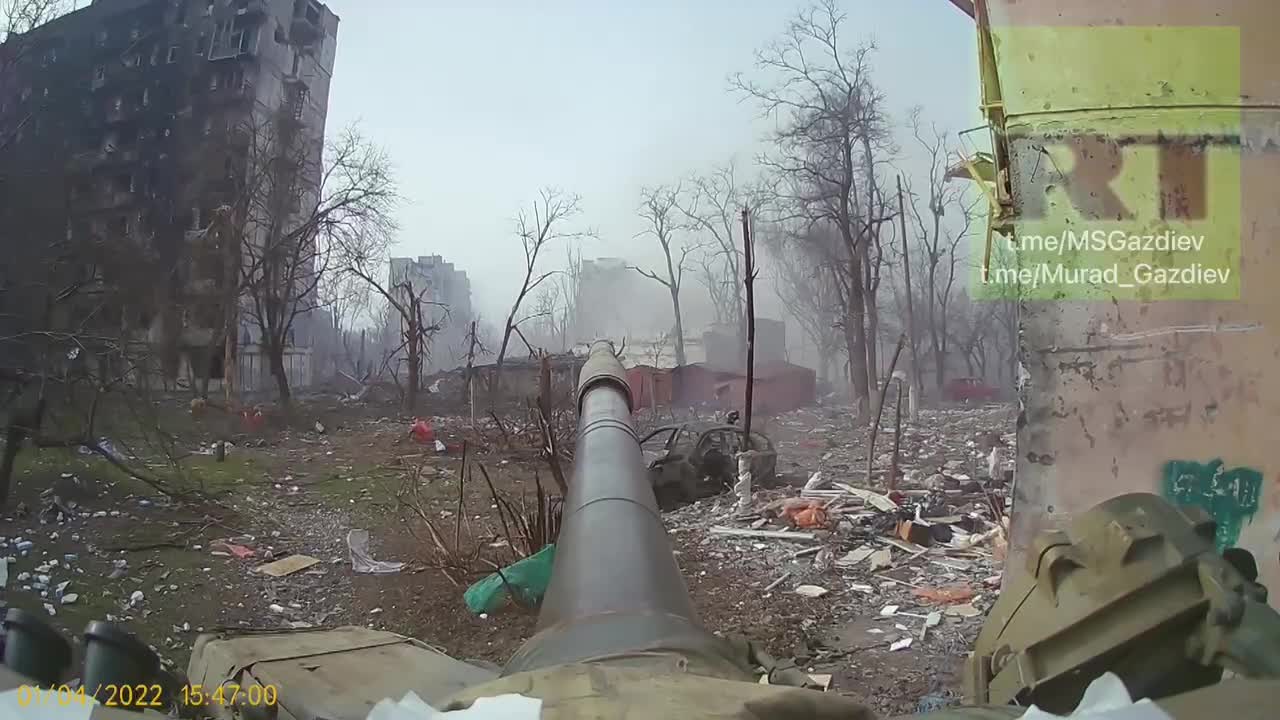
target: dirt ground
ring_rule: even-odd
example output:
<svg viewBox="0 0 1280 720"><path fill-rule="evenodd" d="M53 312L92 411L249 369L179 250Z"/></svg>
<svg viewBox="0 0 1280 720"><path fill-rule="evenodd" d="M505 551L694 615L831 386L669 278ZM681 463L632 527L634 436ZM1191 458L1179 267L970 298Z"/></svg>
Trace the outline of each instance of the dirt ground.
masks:
<svg viewBox="0 0 1280 720"><path fill-rule="evenodd" d="M196 634L218 628L328 627L355 623L417 637L459 658L502 664L533 631L535 612L510 604L492 615L476 617L463 604L461 591L488 571L446 578L413 503L451 540L458 509L461 444L466 439L468 460L484 466L500 493L532 498L535 478L553 488L546 465L515 427L472 435L463 416L431 419L445 452L412 440L409 421L389 407L345 406L328 397L302 401L294 429L250 429L231 422L233 445L224 463L202 453L182 463L211 499L203 502L171 502L100 459L70 451L22 451L10 506L0 518L0 556L11 556L3 603L44 614L70 638L96 618L123 623L153 645L168 666L184 669ZM856 696L888 715L948 704L957 698L960 668L982 617L949 617L906 650L890 651L890 636L919 636L918 621L908 616L881 616L881 606L900 597L914 587L957 579L946 569L903 565L874 576L871 591L847 589L852 580L812 555L793 557L791 543L715 536L707 528L734 515L732 497L711 498L667 515L674 550L701 618L712 631L745 634L777 657L793 658L810 672L833 674L831 690ZM800 485L814 471L851 474L865 462L866 432L848 428L844 409L805 409L767 422L762 429L776 440L784 482ZM942 411L905 430L903 457L926 473L959 455L969 466L977 462L971 441L981 433L1012 431L1012 412L1006 407ZM461 485L465 523L461 544L500 560L502 534L489 488L473 465L472 477ZM382 576L353 573L345 537L353 527L370 531L373 558L408 563L403 571ZM185 419L185 443L195 451L227 436L227 419ZM274 579L253 571L259 564L296 553L317 558L318 565ZM821 598L793 593L794 582L763 590L788 570L798 579L829 588Z"/></svg>

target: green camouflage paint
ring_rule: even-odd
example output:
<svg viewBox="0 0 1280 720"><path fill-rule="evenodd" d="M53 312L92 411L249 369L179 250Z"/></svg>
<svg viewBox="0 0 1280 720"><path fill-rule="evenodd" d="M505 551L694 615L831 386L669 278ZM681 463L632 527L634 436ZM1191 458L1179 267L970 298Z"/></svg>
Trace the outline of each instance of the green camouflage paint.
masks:
<svg viewBox="0 0 1280 720"><path fill-rule="evenodd" d="M1254 469L1241 467L1226 469L1221 458L1205 464L1189 461L1170 461L1165 464L1163 476L1163 491L1166 498L1180 505L1193 505L1205 509L1217 522L1216 543L1219 552L1237 544L1244 522L1251 522L1258 509L1263 479L1263 474Z"/></svg>

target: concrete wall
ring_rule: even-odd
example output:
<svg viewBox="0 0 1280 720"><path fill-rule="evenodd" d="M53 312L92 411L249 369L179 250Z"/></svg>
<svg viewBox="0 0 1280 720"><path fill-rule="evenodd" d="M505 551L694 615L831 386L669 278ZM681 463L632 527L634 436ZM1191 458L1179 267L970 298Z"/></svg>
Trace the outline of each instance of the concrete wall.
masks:
<svg viewBox="0 0 1280 720"><path fill-rule="evenodd" d="M1274 243L1280 216L1274 193L1280 185L1280 122L1280 46L1269 35L1280 22L1280 5L1271 0L1213 4L1148 0L1117 0L1101 5L1043 0L992 0L991 15L1007 130L1014 238L1096 229L1143 236L1166 232L1204 239L1200 248L1070 250L1063 254L1016 245L1016 266L1023 272L1021 401L1013 533L1014 549L1023 548L1040 528L1061 526L1074 514L1108 497L1132 491L1152 492L1208 509L1219 523L1219 546L1239 545L1252 551L1276 604L1280 580L1280 452L1273 433L1280 410L1280 282L1280 252ZM1026 273L1045 263L1116 270L1115 276L1029 286ZM1135 273L1144 264L1163 269L1211 268L1231 273L1226 280L1201 275L1188 284L1145 283ZM1021 554L1015 553L1008 569L1020 571Z"/></svg>
<svg viewBox="0 0 1280 720"><path fill-rule="evenodd" d="M713 367L720 369L741 369L745 367L745 335L743 341L744 345L739 345L738 336L735 328L723 326L714 326L703 334L706 362ZM756 367L772 366L786 361L786 340L785 325L782 321L757 317L755 325L753 357Z"/></svg>

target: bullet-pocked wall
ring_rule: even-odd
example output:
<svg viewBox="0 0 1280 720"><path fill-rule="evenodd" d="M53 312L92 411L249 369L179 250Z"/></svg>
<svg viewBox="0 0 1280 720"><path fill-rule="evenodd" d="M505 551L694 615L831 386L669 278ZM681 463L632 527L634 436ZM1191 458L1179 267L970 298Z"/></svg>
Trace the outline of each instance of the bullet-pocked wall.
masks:
<svg viewBox="0 0 1280 720"><path fill-rule="evenodd" d="M1280 386L1280 202L1280 44L1272 38L1280 22L1280 4L1272 0L1115 0L1105 3L1065 3L1060 0L990 0L986 5L1003 114L1013 221L1008 235L999 238L988 280L1021 288L1021 385L1011 571L1025 571L1022 552L1039 529L1058 526L1105 498L1132 491L1150 491L1207 509L1218 521L1218 546L1245 546L1257 557L1262 579L1280 599Z"/></svg>

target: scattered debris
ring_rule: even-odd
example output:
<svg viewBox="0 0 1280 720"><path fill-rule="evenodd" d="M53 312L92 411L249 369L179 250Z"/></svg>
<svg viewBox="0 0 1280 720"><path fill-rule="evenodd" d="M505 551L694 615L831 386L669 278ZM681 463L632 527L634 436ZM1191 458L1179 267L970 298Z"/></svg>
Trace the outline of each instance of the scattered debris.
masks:
<svg viewBox="0 0 1280 720"><path fill-rule="evenodd" d="M816 536L811 533L779 531L753 530L748 530L719 526L710 528L710 533L714 535L725 535L741 537L747 537L779 539L798 541L813 541Z"/></svg>
<svg viewBox="0 0 1280 720"><path fill-rule="evenodd" d="M784 508L781 517L793 527L812 529L826 528L829 523L828 516L820 501L812 500L801 503L788 505Z"/></svg>
<svg viewBox="0 0 1280 720"><path fill-rule="evenodd" d="M254 556L255 552L252 548L226 541L218 541L211 544L212 552L210 553L216 555L220 554L233 556L239 559L246 559Z"/></svg>
<svg viewBox="0 0 1280 720"><path fill-rule="evenodd" d="M875 553L877 549L864 545L849 552L845 555L835 561L836 566L851 568L856 567ZM891 561L891 553L889 558ZM874 570L879 568L872 568Z"/></svg>
<svg viewBox="0 0 1280 720"><path fill-rule="evenodd" d="M404 562L379 561L372 558L369 551L370 537L368 531L361 529L353 529L348 532L347 541L353 571L357 573L370 574L390 574L397 573L405 567Z"/></svg>
<svg viewBox="0 0 1280 720"><path fill-rule="evenodd" d="M771 592L791 577L793 572L787 571L782 575L765 587L763 591L765 593Z"/></svg>
<svg viewBox="0 0 1280 720"><path fill-rule="evenodd" d="M892 567L893 565L891 549L883 548L872 552L869 556L870 571L874 573L880 570Z"/></svg>
<svg viewBox="0 0 1280 720"><path fill-rule="evenodd" d="M823 587L815 585L799 585L794 590L795 593L806 597L814 598L821 597L827 594L829 590Z"/></svg>
<svg viewBox="0 0 1280 720"><path fill-rule="evenodd" d="M953 605L947 608L942 612L949 616L962 617L966 618L979 616L983 613L975 607L972 603L964 603L966 604Z"/></svg>
<svg viewBox="0 0 1280 720"><path fill-rule="evenodd" d="M870 490L854 487L844 483L836 482L834 486L853 496L861 499L878 510L886 512L893 512L900 509L899 505L886 495L883 495Z"/></svg>
<svg viewBox="0 0 1280 720"><path fill-rule="evenodd" d="M822 471L815 471L806 482L803 489L807 491L827 489L831 484L831 479L823 477Z"/></svg>
<svg viewBox="0 0 1280 720"><path fill-rule="evenodd" d="M976 593L972 588L965 585L956 585L940 588L927 587L915 588L914 595L934 604L953 604L967 601L975 597Z"/></svg>
<svg viewBox="0 0 1280 720"><path fill-rule="evenodd" d="M906 649L911 647L913 643L913 637L907 636L890 643L889 651L897 651Z"/></svg>
<svg viewBox="0 0 1280 720"><path fill-rule="evenodd" d="M320 559L304 555L296 554L257 567L254 571L273 577L283 577L308 568L320 563Z"/></svg>
<svg viewBox="0 0 1280 720"><path fill-rule="evenodd" d="M410 428L409 434L417 443L424 444L434 443L435 439L435 433L432 425L421 418L415 418Z"/></svg>
<svg viewBox="0 0 1280 720"><path fill-rule="evenodd" d="M555 545L548 545L535 554L518 561L488 576L469 587L464 594L464 600L469 610L476 615L492 613L501 608L508 596L523 607L537 607L550 582L555 553Z"/></svg>

